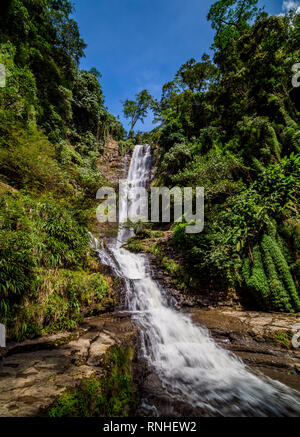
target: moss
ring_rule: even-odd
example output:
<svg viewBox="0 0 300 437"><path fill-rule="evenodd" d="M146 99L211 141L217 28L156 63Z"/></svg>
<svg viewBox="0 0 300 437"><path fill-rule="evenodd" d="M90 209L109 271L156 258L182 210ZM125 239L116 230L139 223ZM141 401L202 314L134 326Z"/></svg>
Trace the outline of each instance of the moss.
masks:
<svg viewBox="0 0 300 437"><path fill-rule="evenodd" d="M289 330L287 331L283 331L279 330L273 332L269 334L268 339L270 341L278 345L287 349L291 349L292 348L292 344L293 332Z"/></svg>
<svg viewBox="0 0 300 437"><path fill-rule="evenodd" d="M85 417L94 416L93 412L98 412L98 404L103 402L102 398L100 381L94 378L91 378L84 381L74 390L66 391L56 402L49 413L49 417Z"/></svg>
<svg viewBox="0 0 300 437"><path fill-rule="evenodd" d="M262 262L261 254L260 249L257 244L253 249L253 265L251 270L250 259L245 259L243 267L243 273L246 284L248 286L257 302L264 308L266 309L270 300L270 290L267 278L265 274L264 269Z"/></svg>
<svg viewBox="0 0 300 437"><path fill-rule="evenodd" d="M297 268L295 263L289 267L286 257L291 261L292 257L288 249L284 250L285 245L272 226L267 235L263 235L260 245L256 245L253 250L253 267L249 259L245 259L243 265L243 276L246 284L252 292L258 303L261 307L270 310L292 312L299 311L300 300L292 274L296 276Z"/></svg>
<svg viewBox="0 0 300 437"><path fill-rule="evenodd" d="M271 237L266 236L266 240L272 249L272 257L278 273L278 276L284 285L287 292L288 292L294 308L297 312L300 311L300 301L298 293L292 276L289 267L283 254L278 246L275 241L271 239Z"/></svg>
<svg viewBox="0 0 300 437"><path fill-rule="evenodd" d="M159 244L155 243L149 246L143 241L139 238L135 237L133 237L128 240L128 242L125 247L129 250L133 251L134 252L147 252L152 254L158 257L162 257L163 256L161 248Z"/></svg>
<svg viewBox="0 0 300 437"><path fill-rule="evenodd" d="M126 246L127 249L132 251L135 252L140 252L144 251L145 248L144 247L143 242L139 240L134 238L130 238L127 243Z"/></svg>
<svg viewBox="0 0 300 437"><path fill-rule="evenodd" d="M132 365L133 351L130 347L125 349L115 345L109 349L104 358L103 364L105 370L105 374L99 378L92 377L83 381L76 387L68 390L60 397L56 401L49 412L49 417L126 417L134 413L136 406L136 392L132 377Z"/></svg>
<svg viewBox="0 0 300 437"><path fill-rule="evenodd" d="M146 251L156 256L160 257L162 256L162 252L161 248L158 243L156 243L152 245L147 248Z"/></svg>
<svg viewBox="0 0 300 437"><path fill-rule="evenodd" d="M270 236L264 235L261 244L264 262L265 269L268 277L271 291L271 298L270 307L276 310L286 311L290 312L292 309L289 296L283 284L279 278L272 256L274 252L274 245L276 245L276 241L272 238Z"/></svg>

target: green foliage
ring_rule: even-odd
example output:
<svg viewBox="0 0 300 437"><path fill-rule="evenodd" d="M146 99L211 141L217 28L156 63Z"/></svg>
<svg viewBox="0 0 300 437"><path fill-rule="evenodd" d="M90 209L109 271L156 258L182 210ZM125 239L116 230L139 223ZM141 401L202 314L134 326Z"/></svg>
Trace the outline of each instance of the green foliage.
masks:
<svg viewBox="0 0 300 437"><path fill-rule="evenodd" d="M136 405L135 400L135 390L131 373L131 364L133 357L133 350L130 348L121 348L113 345L109 352L105 357L104 366L109 369L107 377L106 377L103 389L104 398L106 401L106 417L125 417L134 411Z"/></svg>
<svg viewBox="0 0 300 437"><path fill-rule="evenodd" d="M187 163L191 160L192 154L191 148L185 144L180 144L176 143L163 157L163 160L161 164L161 169L165 172L173 174L176 174L182 167L187 165Z"/></svg>
<svg viewBox="0 0 300 437"><path fill-rule="evenodd" d="M246 283L250 290L252 290L257 300L264 308L279 311L294 311L298 312L300 307L300 300L287 262L282 252L275 239L269 235L265 234L262 239L261 244L261 254L258 245L253 248L253 266L250 274L250 260L245 258L243 271Z"/></svg>
<svg viewBox="0 0 300 437"><path fill-rule="evenodd" d="M210 199L214 197L227 195L240 190L241 186L239 182L234 181L234 176L238 177L245 169L241 161L235 156L228 152L223 153L217 149L213 149L206 155L197 155L190 165L188 165L182 170L171 176L171 181L182 186L204 186L206 190L206 197Z"/></svg>
<svg viewBox="0 0 300 437"><path fill-rule="evenodd" d="M185 229L188 223L176 223L173 227L173 246L184 256L186 268L193 278L232 284L239 290L252 293L259 308L280 311L299 311L299 251L297 225L299 218L300 178L299 133L299 90L291 87L291 67L300 56L299 45L299 14L292 12L285 16L268 16L258 8L257 1L218 0L211 6L208 16L216 32L213 46L214 52L214 64L205 54L200 61L192 59L181 66L173 80L163 86L161 100L153 104L156 120L162 124L153 131L153 141L156 146L158 185L201 186L205 187L205 228L201 234L186 234Z"/></svg>
<svg viewBox="0 0 300 437"><path fill-rule="evenodd" d="M197 62L194 58L190 59L187 63L182 65L175 76L175 80L178 85L184 88L186 86L193 92L198 92L205 91L208 87L209 83L216 79L218 71L214 64L210 61L209 55L205 54L202 57L202 62Z"/></svg>
<svg viewBox="0 0 300 437"><path fill-rule="evenodd" d="M287 262L282 252L278 246L269 236L265 237L265 242L268 246L270 251L273 250L272 254L274 263L277 270L279 279L281 280L286 290L289 295L293 305L294 309L298 312L300 311L300 301L299 296L296 289L295 284L293 279ZM285 301L282 298L281 301Z"/></svg>
<svg viewBox="0 0 300 437"><path fill-rule="evenodd" d="M258 0L217 0L211 7L207 17L212 23L212 28L218 31L222 30L225 26L231 26L239 28L242 28L245 23L250 20L254 18L258 15L258 10L257 6Z"/></svg>
<svg viewBox="0 0 300 437"><path fill-rule="evenodd" d="M249 261L248 259L245 260L245 264L243 270L244 275L246 283L249 288L253 293L259 303L266 310L270 296L270 291L268 282L264 271L262 258L260 250L257 244L253 249L253 268L250 274Z"/></svg>
<svg viewBox="0 0 300 437"><path fill-rule="evenodd" d="M292 347L292 339L294 334L292 331L288 330L289 331L283 331L279 330L277 331L271 332L268 337L268 340L286 349L291 349Z"/></svg>
<svg viewBox="0 0 300 437"><path fill-rule="evenodd" d="M131 138L129 138L125 140L121 140L119 143L119 148L120 154L123 158L125 155L129 155L131 154L133 150L135 145L133 139Z"/></svg>
<svg viewBox="0 0 300 437"><path fill-rule="evenodd" d="M144 248L142 241L138 240L134 239L136 238L132 238L128 240L126 247L130 250L134 252L141 252L145 249Z"/></svg>
<svg viewBox="0 0 300 437"><path fill-rule="evenodd" d="M106 110L98 73L94 68L89 72L78 68L79 59L83 56L85 44L80 36L77 24L71 17L73 9L70 1L42 0L13 0L3 4L0 20L0 63L5 65L7 76L6 88L0 88L0 320L8 326L10 337L20 338L31 337L53 331L73 328L82 319L83 309L89 303L98 305L99 311L109 307L113 304L107 294L107 285L101 275L92 272L89 266L88 227L92 210L96 205L95 198L96 190L105 182L98 170L100 155L108 134L123 139L125 132L120 122Z"/></svg>
<svg viewBox="0 0 300 437"><path fill-rule="evenodd" d="M160 256L162 255L162 251L159 244L157 243L156 243L152 245L147 248L147 251L152 254L156 256Z"/></svg>
<svg viewBox="0 0 300 437"><path fill-rule="evenodd" d="M18 312L16 316L12 313L5 316L10 338L22 339L45 335L61 331L74 329L83 319L84 312L92 305L100 312L108 308L111 304L108 297L109 291L109 286L105 278L100 273L87 273L83 271L73 271L60 269L56 271L46 270L35 270L36 274L34 284L34 290L27 291L18 307Z"/></svg>
<svg viewBox="0 0 300 437"><path fill-rule="evenodd" d="M271 296L269 304L270 308L279 309L283 311L290 311L292 308L288 294L285 289L284 284L280 281L274 261L274 250L279 250L275 240L271 236L264 235L262 239L261 245L266 273L268 277L271 290Z"/></svg>
<svg viewBox="0 0 300 437"><path fill-rule="evenodd" d="M151 96L146 89L136 95L136 99L135 101L127 99L123 104L124 107L123 110L125 118L131 119L131 127L130 131L133 132L134 127L138 121L143 122L148 112L148 110L151 105L153 100Z"/></svg>
<svg viewBox="0 0 300 437"><path fill-rule="evenodd" d="M274 164L266 168L262 174L250 186L235 194L227 192L226 201L221 204L208 204L206 214L206 223L204 232L200 234L185 234L186 223L179 223L174 226L173 240L175 247L181 251L194 275L208 273L213 277L225 280L240 286L244 281L256 296L259 304L264 308L290 311L293 307L297 312L298 304L298 297L295 280L292 275L288 263L292 266L295 261L294 248L290 251L285 245L281 248L275 239L276 233L276 220L282 220L293 216L293 211L298 209L299 187L299 157L294 155L289 158L283 158L280 164ZM253 258L254 265L252 275L250 271L250 261L247 257L249 250L255 241L259 242L264 232L273 236L274 247L266 247L270 237L266 236L262 239L262 256L258 244L253 249ZM287 243L291 246L295 240L297 245L297 232L294 227L290 234L291 242ZM215 179L207 180L205 185L209 191L208 199L210 199L211 183L215 184ZM272 290L272 303L268 297L270 285ZM207 160L210 169L214 161ZM278 276L276 269L281 269L282 273ZM282 284L281 277L285 278ZM276 259L271 258L277 254ZM216 172L216 180L219 180Z"/></svg>
<svg viewBox="0 0 300 437"><path fill-rule="evenodd" d="M180 265L173 260L166 257L165 256L162 260L162 264L169 272L172 276L174 276L178 275L180 269Z"/></svg>
<svg viewBox="0 0 300 437"><path fill-rule="evenodd" d="M45 137L35 128L31 128L25 131L20 125L13 125L4 118L1 121L0 129L3 135L0 141L0 176L7 182L17 188L22 188L26 187L30 190L68 190L67 181L64 180L63 175L58 164L55 160L55 152Z"/></svg>
<svg viewBox="0 0 300 437"><path fill-rule="evenodd" d="M47 330L47 322L51 329L68 329L74 326L82 316L74 310L88 300L84 294L86 290L92 291L95 301L105 297L105 285L100 277L89 276L85 286L85 275L72 271L51 269L77 269L88 268L88 236L86 227L80 224L73 213L50 198L42 198L38 201L28 196L8 192L1 197L0 208L0 313L1 321L6 323L13 336L25 336L27 329L21 323L32 324L31 319L35 320L39 315L46 320L40 323L37 328L31 329L36 334L41 333L41 328ZM50 275L46 282L42 281L39 268L49 269Z"/></svg>
<svg viewBox="0 0 300 437"><path fill-rule="evenodd" d="M189 275L182 265L181 265L175 261L166 257L163 257L161 262L163 267L168 271L173 278L173 281L176 286L181 289L185 289L190 283L190 279Z"/></svg>
<svg viewBox="0 0 300 437"><path fill-rule="evenodd" d="M85 157L91 152L100 153L107 135L123 137L125 132L120 123L106 110L97 72L81 70L77 67L78 60L82 56L85 45L79 34L77 24L70 16L72 9L71 3L66 0L58 3L51 0L34 2L14 0L0 19L1 28L0 37L0 62L5 65L7 73L7 86L1 90L0 97L1 131L0 162L4 164L0 171L13 186L16 178L20 179L22 172L26 172L23 183L27 185L27 177L41 179L41 185L50 184L49 174L56 175L52 184L48 189L52 189L53 185L62 184L57 178L61 170L55 161L55 152L60 149L60 144L66 142L69 148L75 150ZM74 175L71 168L65 169L61 179L69 181ZM90 162L85 166L91 168L95 164ZM14 169L20 159L20 167Z"/></svg>
<svg viewBox="0 0 300 437"><path fill-rule="evenodd" d="M106 370L105 375L99 378L93 377L87 380L82 381L80 385L74 389L67 390L54 404L49 413L49 417L127 417L134 412L136 407L135 394L135 388L132 379L131 373L132 349L128 348L124 349L118 346L112 346L108 351L105 356L103 364Z"/></svg>
<svg viewBox="0 0 300 437"><path fill-rule="evenodd" d="M82 382L79 387L72 391L66 391L56 402L49 412L49 416L53 418L58 417L92 417L97 413L102 401L100 381L95 378L91 378Z"/></svg>

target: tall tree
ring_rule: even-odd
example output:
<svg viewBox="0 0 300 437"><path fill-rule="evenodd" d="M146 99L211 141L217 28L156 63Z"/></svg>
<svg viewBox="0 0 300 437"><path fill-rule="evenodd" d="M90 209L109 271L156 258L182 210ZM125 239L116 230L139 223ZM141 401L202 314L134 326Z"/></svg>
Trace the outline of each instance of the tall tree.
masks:
<svg viewBox="0 0 300 437"><path fill-rule="evenodd" d="M196 92L205 91L208 85L212 80L216 78L217 70L216 66L210 61L209 55L205 54L201 57L202 62L198 62L193 58L181 66L176 75L175 78L179 85L183 88L188 87L192 92Z"/></svg>
<svg viewBox="0 0 300 437"><path fill-rule="evenodd" d="M245 27L245 23L255 18L261 14L262 10L257 7L258 0L217 0L211 7L207 16L207 20L211 21L212 28L216 30L218 33L228 26L232 26L241 31Z"/></svg>
<svg viewBox="0 0 300 437"><path fill-rule="evenodd" d="M144 122L144 118L147 116L149 107L151 107L153 100L152 96L148 92L146 89L136 95L136 100L131 100L127 99L123 104L123 112L126 119L130 119L131 125L131 131L133 131L134 127L138 121Z"/></svg>
<svg viewBox="0 0 300 437"><path fill-rule="evenodd" d="M214 59L215 63L219 65L222 73L231 69L235 72L238 68L238 50L236 46L238 40L243 33L245 31L250 27L250 23L256 19L268 15L257 6L258 0L217 0L211 7L207 16L207 20L211 21L212 28L216 30L213 47L217 52Z"/></svg>

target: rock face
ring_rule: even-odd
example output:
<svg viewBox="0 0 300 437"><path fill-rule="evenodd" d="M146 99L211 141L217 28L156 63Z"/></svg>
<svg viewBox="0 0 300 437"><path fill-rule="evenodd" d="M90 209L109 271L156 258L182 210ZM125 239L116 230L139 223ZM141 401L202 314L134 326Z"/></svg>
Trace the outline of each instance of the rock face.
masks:
<svg viewBox="0 0 300 437"><path fill-rule="evenodd" d="M152 255L148 255L151 265L152 275L153 279L157 280L169 294L175 298L179 306L184 307L198 307L202 308L219 307L230 307L236 305L239 301L239 299L234 288L229 289L227 288L219 288L217 291L214 287L215 284L209 284L199 290L195 290L189 289L183 290L175 286L172 276L165 270L162 270L161 264L158 263L156 257Z"/></svg>
<svg viewBox="0 0 300 437"><path fill-rule="evenodd" d="M43 415L45 411L66 388L74 386L79 383L81 379L102 374L101 364L104 354L112 344L127 345L135 344L136 330L128 316L116 313L87 318L81 327L74 332L65 333L42 338L35 340L30 340L17 344L8 344L7 352L0 375L0 416L11 417L38 416Z"/></svg>
<svg viewBox="0 0 300 437"><path fill-rule="evenodd" d="M109 137L106 142L103 153L99 162L98 167L100 174L108 183L108 185L113 187L117 192L118 190L119 180L125 178L128 170L128 166L130 157L125 156L121 156L118 142L113 139ZM118 230L117 223L101 223L96 221L93 227L93 234L98 237L99 235L103 239L114 237L116 237ZM112 273L108 267L107 272Z"/></svg>
<svg viewBox="0 0 300 437"><path fill-rule="evenodd" d="M127 157L123 157L120 155L119 146L118 142L113 139L109 137L106 142L103 154L101 157L101 161L98 167L100 174L111 183L116 186L118 185L120 179L124 178L126 176L127 170L128 161Z"/></svg>

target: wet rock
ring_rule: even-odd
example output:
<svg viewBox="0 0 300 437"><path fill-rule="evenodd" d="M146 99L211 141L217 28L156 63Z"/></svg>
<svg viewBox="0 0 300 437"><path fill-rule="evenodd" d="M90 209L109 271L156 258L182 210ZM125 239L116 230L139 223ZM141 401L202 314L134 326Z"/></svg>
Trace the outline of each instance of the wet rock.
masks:
<svg viewBox="0 0 300 437"><path fill-rule="evenodd" d="M158 390L161 390L161 381L157 374L153 372L151 372L145 379L143 383L143 387L145 391L146 390L150 392L154 392Z"/></svg>
<svg viewBox="0 0 300 437"><path fill-rule="evenodd" d="M90 345L90 340L84 338L80 338L76 341L72 341L66 345L61 348L61 352L65 352L66 357L68 355L73 358L72 359L72 363L76 365L84 364L85 363L88 356Z"/></svg>
<svg viewBox="0 0 300 437"><path fill-rule="evenodd" d="M106 352L109 347L115 343L115 342L110 336L105 333L100 333L96 340L90 345L89 354L87 362L87 365L92 366L100 366L101 364L102 359Z"/></svg>
<svg viewBox="0 0 300 437"><path fill-rule="evenodd" d="M83 329L79 329L75 332L67 332L43 337L32 340L27 340L23 342L12 342L8 345L6 356L14 355L20 353L32 352L38 350L49 349L53 349L58 345L66 343L75 338L79 337Z"/></svg>

